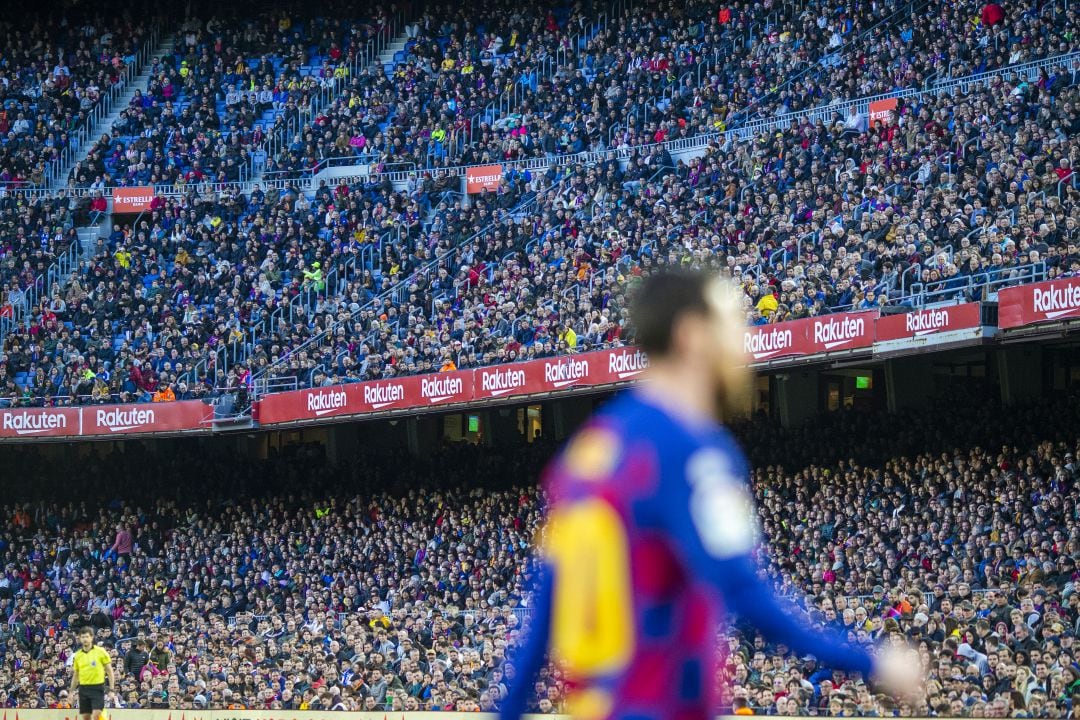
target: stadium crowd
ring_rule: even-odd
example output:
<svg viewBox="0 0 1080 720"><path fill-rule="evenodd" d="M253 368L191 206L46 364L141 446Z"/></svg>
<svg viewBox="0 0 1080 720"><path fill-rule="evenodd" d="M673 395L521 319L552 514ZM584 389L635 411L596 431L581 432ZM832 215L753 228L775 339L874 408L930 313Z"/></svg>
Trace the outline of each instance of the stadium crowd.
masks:
<svg viewBox="0 0 1080 720"><path fill-rule="evenodd" d="M253 154L261 151L271 137L284 129L286 118L308 107L315 92L334 87L347 77L356 52L377 34L389 32L387 10L364 8L371 20L343 21L341 17L361 17L358 5L336 6L334 18L314 15L320 9L317 3L308 9L308 16L273 8L234 6L204 23L191 18L182 24L173 39L173 51L153 60L148 87L137 92L111 129L71 172L76 186L96 188L118 185L158 185L181 186L205 182L229 182L247 178Z"/></svg>
<svg viewBox="0 0 1080 720"><path fill-rule="evenodd" d="M85 127L90 113L115 85L123 80L125 70L135 61L138 52L150 35L151 20L133 21L129 15L109 12L103 15L74 11L59 22L45 22L35 15L5 22L0 60L0 188L44 185L49 165L58 161L71 142L72 133Z"/></svg>
<svg viewBox="0 0 1080 720"><path fill-rule="evenodd" d="M891 91L921 89L929 83L1070 52L1077 29L1076 11L1053 3L1029 5L1007 3L984 15L982 2L917 2L906 4L733 3L717 9L714 3L691 2L674 9L659 1L633 4L632 11L610 18L589 6L548 10L492 0L478 9L453 6L428 9L413 26L406 54L389 75L378 62L366 68L276 160L276 170L301 172L328 158L356 156L371 164L411 163L420 168L436 168L451 158L457 163L478 164L633 146L718 132L746 121Z"/></svg>
<svg viewBox="0 0 1080 720"><path fill-rule="evenodd" d="M339 709L492 709L514 677L513 654L528 616L529 545L544 505L532 477L552 447L542 440L525 447L447 446L430 457L403 462L398 453L371 451L331 464L320 445L289 446L257 463L204 447L150 456L138 443L85 457L81 463L79 502L70 499L71 481L63 466L28 448L4 449L4 459L41 482L21 485L7 472L0 588L0 685L6 707L64 706L74 626L90 621L116 658L124 707ZM1064 717L1073 704L1080 672L1074 644L1080 622L1076 466L1080 421L1074 397L1004 410L993 403L945 402L932 414L894 416L843 411L789 432L760 416L735 427L754 460L753 482L768 543L759 557L781 591L794 597L814 622L847 632L851 642L875 644L899 637L918 645L930 670L926 707L909 710L954 716ZM719 632L726 706L776 714L885 715L896 709L864 683L767 644L739 624ZM562 708L558 668L551 667L538 680L532 710L548 713Z"/></svg>
<svg viewBox="0 0 1080 720"><path fill-rule="evenodd" d="M873 308L921 294L935 300L977 295L978 288L1078 272L1076 63L1048 67L1035 83L1010 79L908 98L878 124L856 111L767 131L747 140L719 139L700 158L676 161L660 146L634 153L625 167L610 155L601 162L506 173L498 190L462 201L448 152L432 150L431 142L464 147L464 161L501 160L602 148L622 121L622 147L723 129L755 113L769 115L862 93L922 86L934 69L955 76L1059 53L1075 38L1076 12L1054 3L863 5L735 4L716 10L696 1L675 12L655 2L621 14L592 5L518 7L490 0L474 18L455 6L429 6L405 28L410 41L389 76L378 62L351 76L356 51L387 27L392 8L370 10L370 21L343 20L268 11L185 24L175 36L174 52L156 58L150 83L75 173L78 184L103 189L112 182L190 183L188 194L157 198L137 226L118 224L71 278L6 332L0 352L0 404L144 401L229 393L256 376L297 376L301 385L326 384L503 362L624 342L623 295L635 276L669 264L714 265L743 281L751 322L773 322L850 307ZM380 163L435 160L398 192L378 172L365 181L317 189L200 191L198 181L235 179L279 121L328 87L337 95L289 152L303 165L350 147ZM0 197L5 229L0 257L1 315L26 306L26 290L75 238L75 225L106 204L102 195L78 201L59 197L40 201ZM508 85L522 106L505 117L472 121ZM645 106L659 108L662 119L631 127ZM771 87L766 77L792 79Z"/></svg>
<svg viewBox="0 0 1080 720"><path fill-rule="evenodd" d="M6 402L34 402L33 398L82 396L96 401L152 399L159 383L179 397L198 397L245 383L252 373L298 377L301 383L319 385L497 363L623 343L623 296L634 277L667 265L712 265L742 281L751 323L775 322L842 309L884 307L923 292L933 301L975 297L1005 284L1080 272L1077 193L1069 181L1077 155L1077 91L1065 69L1048 73L1042 83L1003 83L959 96L915 98L879 127L848 133L841 117L713 146L698 158L676 163L660 146L632 158L625 169L612 157L593 165L572 165L543 172L508 172L497 192L481 194L466 208L447 183L426 177L400 192L377 180L320 189L310 198L293 190L159 198L137 228L117 226L66 289L5 340ZM227 349L237 361L226 368L214 363Z"/></svg>

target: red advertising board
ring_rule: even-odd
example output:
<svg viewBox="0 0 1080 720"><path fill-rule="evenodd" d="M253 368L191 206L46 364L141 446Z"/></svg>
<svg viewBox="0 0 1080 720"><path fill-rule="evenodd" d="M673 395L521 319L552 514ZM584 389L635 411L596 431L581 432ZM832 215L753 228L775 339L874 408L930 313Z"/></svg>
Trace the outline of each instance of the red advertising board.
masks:
<svg viewBox="0 0 1080 720"><path fill-rule="evenodd" d="M806 355L806 331L810 321L804 319L795 321L747 327L744 336L744 351L752 363L787 357Z"/></svg>
<svg viewBox="0 0 1080 720"><path fill-rule="evenodd" d="M1010 329L1034 324L1057 321L1065 321L1080 317L1080 278L1075 277L1065 279L1002 289L998 294L999 324L1000 329Z"/></svg>
<svg viewBox="0 0 1080 720"><path fill-rule="evenodd" d="M80 434L80 408L5 408L0 410L0 438L26 438L76 436Z"/></svg>
<svg viewBox="0 0 1080 720"><path fill-rule="evenodd" d="M153 188L148 186L116 188L113 191L113 214L131 214L149 211L154 195Z"/></svg>
<svg viewBox="0 0 1080 720"><path fill-rule="evenodd" d="M871 347L874 340L874 322L877 315L876 311L853 313L839 313L768 325L748 327L744 335L744 350L753 364L786 357L803 357L811 355Z"/></svg>
<svg viewBox="0 0 1080 720"><path fill-rule="evenodd" d="M213 409L199 400L162 403L90 406L59 408L0 408L0 438L97 437L121 434L138 434L171 433L209 429L208 419L212 417Z"/></svg>
<svg viewBox="0 0 1080 720"><path fill-rule="evenodd" d="M877 124L884 124L888 121L890 113L896 109L898 105L898 98L890 98L888 99L880 100L869 103L869 126L872 130Z"/></svg>
<svg viewBox="0 0 1080 720"><path fill-rule="evenodd" d="M479 193L483 190L490 192L494 192L498 190L502 177L502 165L485 165L487 166L466 167L466 188L467 194L475 194Z"/></svg>
<svg viewBox="0 0 1080 720"><path fill-rule="evenodd" d="M892 341L906 339L947 332L977 328L981 326L980 303L965 303L961 304L921 310L908 313L885 316L878 319L876 327L876 342Z"/></svg>
<svg viewBox="0 0 1080 720"><path fill-rule="evenodd" d="M631 381L647 367L647 357L638 348L629 347L456 372L375 381L268 395L259 402L258 419L264 425L384 412L397 409L418 409L440 405L450 405L498 398L537 395L568 390L578 387L604 386Z"/></svg>
<svg viewBox="0 0 1080 720"><path fill-rule="evenodd" d="M213 408L198 400L141 404L87 406L82 408L82 436L159 433L196 430L204 427L204 422L212 416Z"/></svg>
<svg viewBox="0 0 1080 720"><path fill-rule="evenodd" d="M807 328L807 346L808 354L824 353L871 347L874 341L874 328L877 312L872 312L831 314L812 318Z"/></svg>

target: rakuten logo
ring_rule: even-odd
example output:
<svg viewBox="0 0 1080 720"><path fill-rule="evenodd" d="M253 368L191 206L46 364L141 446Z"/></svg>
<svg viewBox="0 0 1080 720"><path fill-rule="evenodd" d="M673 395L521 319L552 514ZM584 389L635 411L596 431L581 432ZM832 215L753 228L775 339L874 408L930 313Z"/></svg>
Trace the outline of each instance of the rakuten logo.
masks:
<svg viewBox="0 0 1080 720"><path fill-rule="evenodd" d="M463 390L463 383L461 377L436 377L431 379L425 378L421 380L421 396L433 403L440 402L462 394Z"/></svg>
<svg viewBox="0 0 1080 720"><path fill-rule="evenodd" d="M370 405L374 409L378 409L396 402L400 402L404 400L405 396L404 386L398 383L370 385L364 387L364 402Z"/></svg>
<svg viewBox="0 0 1080 720"><path fill-rule="evenodd" d="M608 370L610 374L617 376L620 380L636 376L648 367L648 359L644 352L638 350L631 352L614 352L609 355L609 366Z"/></svg>
<svg viewBox="0 0 1080 720"><path fill-rule="evenodd" d="M950 314L945 310L924 310L918 312L910 313L905 316L905 326L906 332L917 336L929 334L947 329L950 324Z"/></svg>
<svg viewBox="0 0 1080 720"><path fill-rule="evenodd" d="M526 385L526 374L523 369L498 369L491 371L481 371L481 390L495 397L501 396Z"/></svg>
<svg viewBox="0 0 1080 720"><path fill-rule="evenodd" d="M1080 284L1057 285L1051 284L1044 289L1033 288L1033 308L1034 312L1043 314L1048 320L1069 315L1080 312Z"/></svg>
<svg viewBox="0 0 1080 720"><path fill-rule="evenodd" d="M589 365L587 361L569 358L565 360L552 362L545 362L544 375L545 382L552 384L556 388L565 387L589 376Z"/></svg>
<svg viewBox="0 0 1080 720"><path fill-rule="evenodd" d="M343 389L312 393L307 396L307 411L313 413L317 416L322 416L343 408L347 407L347 397L346 393Z"/></svg>
<svg viewBox="0 0 1080 720"><path fill-rule="evenodd" d="M14 431L18 436L44 433L57 430L67 429L67 414L60 412L24 412L10 412L3 415L2 428L6 431Z"/></svg>
<svg viewBox="0 0 1080 720"><path fill-rule="evenodd" d="M861 317L846 317L841 320L837 320L830 317L826 320L814 320L814 344L822 345L828 350L847 344L859 338L865 334L865 320Z"/></svg>
<svg viewBox="0 0 1080 720"><path fill-rule="evenodd" d="M793 334L791 330L773 326L772 329L755 332L748 331L744 335L744 352L757 360L768 358L789 349L793 346Z"/></svg>
<svg viewBox="0 0 1080 720"><path fill-rule="evenodd" d="M151 409L141 409L137 408L127 409L118 408L111 410L97 410L95 417L97 426L106 428L111 432L118 432L128 430L147 425L152 425L155 421L155 412Z"/></svg>

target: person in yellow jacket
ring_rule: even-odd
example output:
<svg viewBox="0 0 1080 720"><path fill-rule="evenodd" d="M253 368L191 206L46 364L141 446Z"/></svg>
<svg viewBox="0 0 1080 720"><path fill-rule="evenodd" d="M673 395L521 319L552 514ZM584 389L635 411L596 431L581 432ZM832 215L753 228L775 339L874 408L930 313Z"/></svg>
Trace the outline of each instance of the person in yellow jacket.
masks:
<svg viewBox="0 0 1080 720"><path fill-rule="evenodd" d="M304 285L307 287L314 287L315 290L321 292L325 287L325 282L321 268L321 264L317 261L312 264L310 271L306 268L303 272L304 278Z"/></svg>
<svg viewBox="0 0 1080 720"><path fill-rule="evenodd" d="M577 346L577 336L571 325L568 322L558 336L558 341L565 341L568 349L572 352L576 350Z"/></svg>
<svg viewBox="0 0 1080 720"><path fill-rule="evenodd" d="M767 289L758 301L756 306L763 317L769 317L778 309L778 301L774 293Z"/></svg>

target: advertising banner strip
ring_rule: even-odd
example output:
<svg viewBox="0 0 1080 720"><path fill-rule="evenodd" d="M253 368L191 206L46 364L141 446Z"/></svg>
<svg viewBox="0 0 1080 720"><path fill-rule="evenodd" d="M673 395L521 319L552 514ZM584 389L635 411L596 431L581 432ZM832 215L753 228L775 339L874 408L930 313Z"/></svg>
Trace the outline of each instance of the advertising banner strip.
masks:
<svg viewBox="0 0 1080 720"><path fill-rule="evenodd" d="M885 316L878 319L876 326L876 342L901 340L948 332L978 328L981 324L981 307L979 303L965 303L954 305L920 310L908 313Z"/></svg>
<svg viewBox="0 0 1080 720"><path fill-rule="evenodd" d="M313 420L338 416L369 414L399 409L418 409L494 399L538 395L569 390L580 387L597 387L632 381L648 364L643 352L631 347L543 359L471 370L366 382L268 395L259 402L258 418L261 425Z"/></svg>
<svg viewBox="0 0 1080 720"><path fill-rule="evenodd" d="M1060 322L1080 318L1080 277L1069 278L1002 289L998 294L999 308L999 317L998 324L1001 329L1013 329L1025 326L1056 321Z"/></svg>
<svg viewBox="0 0 1080 720"><path fill-rule="evenodd" d="M206 420L212 417L213 407L197 400L179 402L48 408L0 408L0 439L27 439L59 437L98 437L103 436L190 432L211 429Z"/></svg>

